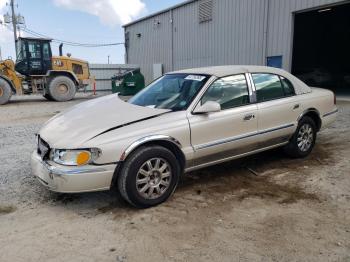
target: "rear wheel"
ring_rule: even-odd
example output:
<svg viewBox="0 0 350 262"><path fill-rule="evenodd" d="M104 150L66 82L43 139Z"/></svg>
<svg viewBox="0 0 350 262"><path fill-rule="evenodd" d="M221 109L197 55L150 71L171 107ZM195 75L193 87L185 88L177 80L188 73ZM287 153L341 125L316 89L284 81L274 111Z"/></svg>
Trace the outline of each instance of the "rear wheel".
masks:
<svg viewBox="0 0 350 262"><path fill-rule="evenodd" d="M298 127L295 133L289 143L285 148L285 152L292 157L301 158L305 157L310 154L315 144L317 133L316 125L313 119L305 115L299 122Z"/></svg>
<svg viewBox="0 0 350 262"><path fill-rule="evenodd" d="M0 79L0 105L4 105L4 104L8 103L12 95L12 91L10 86L8 82L3 79Z"/></svg>
<svg viewBox="0 0 350 262"><path fill-rule="evenodd" d="M172 152L165 148L160 146L152 146L148 147L143 147L134 152L125 162L121 171L118 177L118 188L121 195L127 202L138 208L145 208L157 205L167 200L175 190L180 176L181 168L176 158Z"/></svg>
<svg viewBox="0 0 350 262"><path fill-rule="evenodd" d="M48 97L53 99L54 100L59 102L63 102L68 101L73 99L76 93L76 87L74 83L69 77L63 76L58 76L54 78L49 82L48 95Z"/></svg>

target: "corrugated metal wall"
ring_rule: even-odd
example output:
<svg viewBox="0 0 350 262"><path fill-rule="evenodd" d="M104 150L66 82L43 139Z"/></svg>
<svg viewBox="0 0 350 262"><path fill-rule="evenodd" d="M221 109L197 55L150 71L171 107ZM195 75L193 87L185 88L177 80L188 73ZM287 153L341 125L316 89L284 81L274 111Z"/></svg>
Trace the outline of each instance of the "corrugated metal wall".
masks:
<svg viewBox="0 0 350 262"><path fill-rule="evenodd" d="M291 58L293 27L293 12L343 1L339 0L213 0L213 20L205 23L199 23L198 16L198 9L199 1L191 2L166 12L128 26L124 30L129 33L128 63L139 64L148 84L152 80L152 70L153 64L160 63L164 64L164 72L186 68L215 65L236 64L251 64L264 65L267 56L283 55L283 69L290 70L291 64ZM140 38L136 34L141 34Z"/></svg>
<svg viewBox="0 0 350 262"><path fill-rule="evenodd" d="M341 2L345 2L341 0L269 0L268 3L269 7L268 10L269 10L267 37L267 56L283 55L283 68L290 71L291 67L292 48L293 34L293 12L296 12L326 5Z"/></svg>
<svg viewBox="0 0 350 262"><path fill-rule="evenodd" d="M137 64L141 66L141 70L145 77L146 83L149 83L153 78L153 64L163 64L164 73L172 70L171 65L171 31L170 14L167 12L157 16L136 24L126 31L130 31L129 35L128 64L135 64L134 61L138 61Z"/></svg>
<svg viewBox="0 0 350 262"><path fill-rule="evenodd" d="M96 90L111 90L112 85L111 80L111 79L116 73L119 68L135 68L140 66L133 65L127 64L129 65L121 64L91 64L89 65L90 69L90 75L95 77L96 83ZM92 90L93 86L89 86L86 90Z"/></svg>

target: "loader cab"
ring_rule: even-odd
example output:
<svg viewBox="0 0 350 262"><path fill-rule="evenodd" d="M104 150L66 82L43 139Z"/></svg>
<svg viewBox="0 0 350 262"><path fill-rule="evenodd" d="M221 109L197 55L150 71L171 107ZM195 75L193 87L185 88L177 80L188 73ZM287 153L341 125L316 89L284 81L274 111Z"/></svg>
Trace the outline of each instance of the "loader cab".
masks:
<svg viewBox="0 0 350 262"><path fill-rule="evenodd" d="M17 42L17 46L18 54L16 60L15 70L21 74L26 76L35 75L45 75L48 70L52 69L52 53L50 43L52 39L36 38L26 38L20 37Z"/></svg>

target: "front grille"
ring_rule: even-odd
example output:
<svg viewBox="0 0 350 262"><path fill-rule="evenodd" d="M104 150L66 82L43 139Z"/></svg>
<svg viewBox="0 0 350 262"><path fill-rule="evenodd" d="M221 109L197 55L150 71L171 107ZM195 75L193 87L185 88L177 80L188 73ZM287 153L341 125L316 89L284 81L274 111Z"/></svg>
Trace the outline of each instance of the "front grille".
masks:
<svg viewBox="0 0 350 262"><path fill-rule="evenodd" d="M43 140L39 135L38 138L37 152L41 157L43 160L47 159L50 151L50 147L48 143Z"/></svg>

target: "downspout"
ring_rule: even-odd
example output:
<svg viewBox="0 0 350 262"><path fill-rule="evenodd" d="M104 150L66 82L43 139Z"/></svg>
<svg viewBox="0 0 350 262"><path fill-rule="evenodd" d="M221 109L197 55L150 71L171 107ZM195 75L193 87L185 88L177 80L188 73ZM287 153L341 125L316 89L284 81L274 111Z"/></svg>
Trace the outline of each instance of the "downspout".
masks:
<svg viewBox="0 0 350 262"><path fill-rule="evenodd" d="M125 44L124 42L125 52L125 64L128 64L128 59L129 61L128 56L128 49L129 41L130 41L127 36L126 29L126 27L124 27L124 40Z"/></svg>
<svg viewBox="0 0 350 262"><path fill-rule="evenodd" d="M173 9L171 9L170 12L170 16L171 32L171 71L174 71L174 30L173 13Z"/></svg>
<svg viewBox="0 0 350 262"><path fill-rule="evenodd" d="M267 61L268 43L268 34L269 18L269 14L270 0L265 0L264 15L264 27L263 44L263 50L262 65L266 65Z"/></svg>

